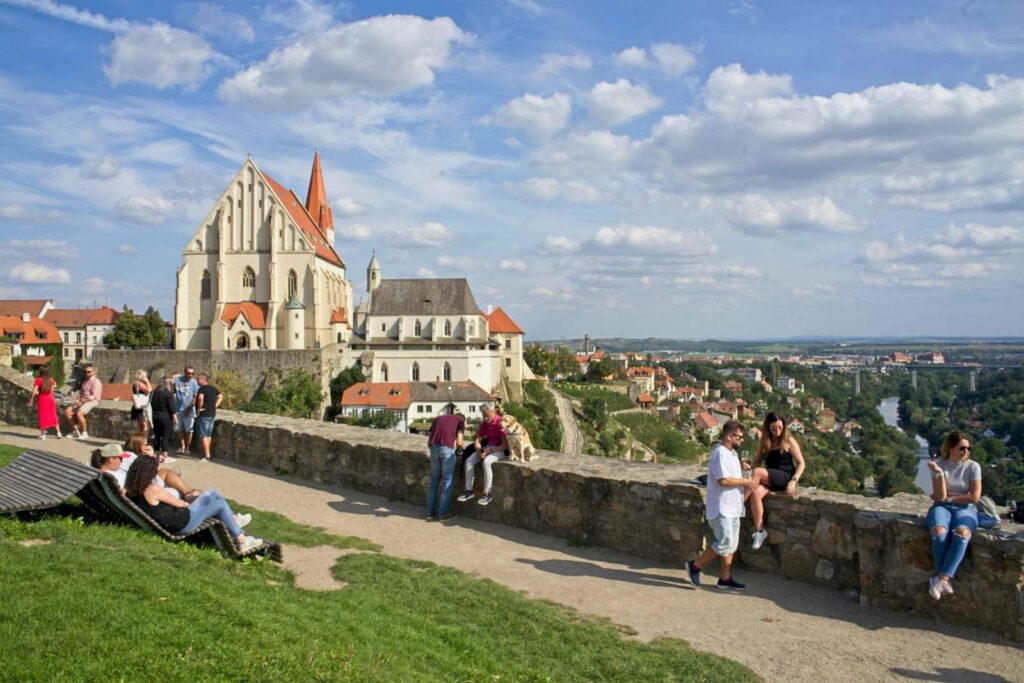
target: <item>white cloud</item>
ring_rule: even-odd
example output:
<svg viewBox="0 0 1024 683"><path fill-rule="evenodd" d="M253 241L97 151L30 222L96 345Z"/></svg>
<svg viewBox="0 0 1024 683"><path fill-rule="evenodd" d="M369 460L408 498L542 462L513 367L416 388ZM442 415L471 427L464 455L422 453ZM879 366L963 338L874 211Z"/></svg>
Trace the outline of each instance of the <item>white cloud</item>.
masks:
<svg viewBox="0 0 1024 683"><path fill-rule="evenodd" d="M427 222L420 226L401 229L384 234L386 240L397 247L436 247L450 243L453 238L452 232L443 224L435 222Z"/></svg>
<svg viewBox="0 0 1024 683"><path fill-rule="evenodd" d="M667 77L678 77L690 71L695 67L697 62L696 53L700 50L699 46L695 48L673 43L658 43L650 46L649 50L635 46L622 50L613 57L613 63L620 67L643 69L657 69L663 72Z"/></svg>
<svg viewBox="0 0 1024 683"><path fill-rule="evenodd" d="M751 0L731 0L729 6L729 14L736 16L745 16L749 20L751 24L758 24L762 10L755 5Z"/></svg>
<svg viewBox="0 0 1024 683"><path fill-rule="evenodd" d="M350 217L363 214L367 211L367 207L361 204L350 197L343 197L332 201L332 208L333 212L345 217Z"/></svg>
<svg viewBox="0 0 1024 683"><path fill-rule="evenodd" d="M155 224L163 222L174 207L172 203L162 197L153 196L129 195L118 200L115 207L116 212L119 217L125 220L137 223Z"/></svg>
<svg viewBox="0 0 1024 683"><path fill-rule="evenodd" d="M417 277L422 278L436 279L438 276L436 272L428 268L421 267L416 270Z"/></svg>
<svg viewBox="0 0 1024 683"><path fill-rule="evenodd" d="M23 220L29 218L31 214L28 208L21 204L15 203L6 204L0 205L0 218L10 220Z"/></svg>
<svg viewBox="0 0 1024 683"><path fill-rule="evenodd" d="M274 50L266 59L235 74L220 85L219 96L230 102L257 102L271 105L297 107L334 98L366 93L379 95L395 93L432 84L437 71L448 66L453 45L469 44L474 37L459 28L451 18L441 17L430 20L410 15L386 15L335 25L326 30L303 34L290 44Z"/></svg>
<svg viewBox="0 0 1024 683"><path fill-rule="evenodd" d="M8 203L6 204L0 204L0 219L29 222L32 223L48 223L60 221L64 218L64 214L60 211L48 209L42 209L38 207L31 207L18 203Z"/></svg>
<svg viewBox="0 0 1024 683"><path fill-rule="evenodd" d="M949 244L956 246L972 247L982 250L998 250L1024 248L1024 227L998 226L989 226L978 224L969 223L963 226L951 226L943 239Z"/></svg>
<svg viewBox="0 0 1024 683"><path fill-rule="evenodd" d="M343 238L354 241L366 241L372 237L372 232L370 226L363 224L351 224L338 229L338 235Z"/></svg>
<svg viewBox="0 0 1024 683"><path fill-rule="evenodd" d="M85 279L82 285L82 293L94 296L103 294L107 291L108 287L107 283L103 279L96 277Z"/></svg>
<svg viewBox="0 0 1024 683"><path fill-rule="evenodd" d="M723 266L707 264L695 264L685 268L682 275L673 276L670 281L676 286L701 289L714 287L721 288L732 288L749 286L753 280L759 279L763 275L757 268L733 265L727 265Z"/></svg>
<svg viewBox="0 0 1024 683"><path fill-rule="evenodd" d="M256 40L256 34L251 24L244 16L226 11L221 7L208 3L201 3L194 12L192 26L198 31L215 39L226 39L231 42L250 44Z"/></svg>
<svg viewBox="0 0 1024 683"><path fill-rule="evenodd" d="M573 238L566 236L549 236L545 238L543 249L544 252L550 252L554 253L567 254L575 252L579 250L581 246L580 242Z"/></svg>
<svg viewBox="0 0 1024 683"><path fill-rule="evenodd" d="M832 233L856 231L862 227L854 217L840 209L830 197L814 197L795 199L773 199L761 194L748 194L735 198L721 198L703 197L699 204L702 209L719 215L737 229L750 235L770 235L782 232L809 232Z"/></svg>
<svg viewBox="0 0 1024 683"><path fill-rule="evenodd" d="M79 172L83 177L93 179L104 180L116 177L121 172L121 164L116 159L109 155L98 158L87 159L82 162L79 168Z"/></svg>
<svg viewBox="0 0 1024 683"><path fill-rule="evenodd" d="M528 179L521 185L528 193L548 201L562 198L572 202L582 203L599 201L602 197L601 193L595 188L583 182L571 181L564 181L549 177L537 177Z"/></svg>
<svg viewBox="0 0 1024 683"><path fill-rule="evenodd" d="M66 284L70 282L70 274L64 268L55 268L32 262L21 262L12 267L8 274L8 280L15 283L34 284Z"/></svg>
<svg viewBox="0 0 1024 683"><path fill-rule="evenodd" d="M586 96L585 99L592 119L604 126L615 126L647 113L661 106L662 100L649 92L647 87L641 84L634 84L625 79L618 79L615 83L603 82L596 84Z"/></svg>
<svg viewBox="0 0 1024 683"><path fill-rule="evenodd" d="M129 244L120 244L115 247L115 251L120 254L125 255L129 255L133 254L138 253L138 249L135 245Z"/></svg>
<svg viewBox="0 0 1024 683"><path fill-rule="evenodd" d="M527 263L521 259L502 259L499 264L500 270L509 271L526 271L528 268Z"/></svg>
<svg viewBox="0 0 1024 683"><path fill-rule="evenodd" d="M592 68L592 61L590 57L580 53L574 54L543 54L540 66L535 70L535 76L539 81L567 70L587 71Z"/></svg>
<svg viewBox="0 0 1024 683"><path fill-rule="evenodd" d="M563 93L556 93L548 97L527 93L502 105L490 115L481 120L485 123L490 123L506 127L522 129L532 137L538 139L548 137L566 126L571 113L571 101L569 96Z"/></svg>
<svg viewBox="0 0 1024 683"><path fill-rule="evenodd" d="M716 68L710 75L707 81L704 94L709 109L727 115L747 103L770 98L790 95L793 91L792 80L789 75L772 75L761 71L757 73L747 73L739 63Z"/></svg>
<svg viewBox="0 0 1024 683"><path fill-rule="evenodd" d="M117 86L132 81L150 84L160 89L181 86L188 90L195 89L212 73L213 62L223 61L223 57L213 50L203 38L187 31L158 22L150 24L134 25L116 37L108 49L111 56L110 62L104 66L104 72L112 85Z"/></svg>
<svg viewBox="0 0 1024 683"><path fill-rule="evenodd" d="M5 3L28 8L50 16L59 19L91 28L111 32L121 32L130 29L130 23L123 19L110 19L102 15L49 0L4 0Z"/></svg>
<svg viewBox="0 0 1024 683"><path fill-rule="evenodd" d="M661 254L711 255L717 252L717 247L709 235L702 230L672 230L660 227L619 224L620 225L601 227L587 243L590 247L602 250L613 250L621 253L622 250L644 253Z"/></svg>
<svg viewBox="0 0 1024 683"><path fill-rule="evenodd" d="M3 247L5 251L13 252L18 257L43 260L55 260L76 259L79 254L77 248L65 241L48 239L17 240L19 239L5 241Z"/></svg>
<svg viewBox="0 0 1024 683"><path fill-rule="evenodd" d="M436 264L439 268L450 269L454 269L466 271L474 269L477 264L473 259L466 257L457 257L449 255L441 255L436 260Z"/></svg>

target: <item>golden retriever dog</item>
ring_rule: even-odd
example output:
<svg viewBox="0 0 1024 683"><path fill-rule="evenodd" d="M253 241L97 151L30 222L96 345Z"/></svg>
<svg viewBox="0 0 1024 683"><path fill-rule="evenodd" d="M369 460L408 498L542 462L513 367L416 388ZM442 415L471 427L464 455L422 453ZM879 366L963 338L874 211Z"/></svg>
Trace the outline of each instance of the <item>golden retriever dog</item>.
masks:
<svg viewBox="0 0 1024 683"><path fill-rule="evenodd" d="M529 461L533 458L535 451L528 432L522 424L511 414L505 414L502 418L502 427L506 430L509 449L510 459L516 461Z"/></svg>

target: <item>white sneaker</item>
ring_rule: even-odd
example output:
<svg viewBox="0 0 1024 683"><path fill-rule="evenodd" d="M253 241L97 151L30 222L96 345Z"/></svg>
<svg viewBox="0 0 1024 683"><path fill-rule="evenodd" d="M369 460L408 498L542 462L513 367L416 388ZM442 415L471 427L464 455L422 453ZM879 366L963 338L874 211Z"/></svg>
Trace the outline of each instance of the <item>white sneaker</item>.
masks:
<svg viewBox="0 0 1024 683"><path fill-rule="evenodd" d="M246 513L241 514L234 514L235 520L239 527L244 527L251 522L252 518L250 514Z"/></svg>
<svg viewBox="0 0 1024 683"><path fill-rule="evenodd" d="M942 594L947 595L953 595L954 593L953 586L952 588L951 582L941 583L940 581L940 586Z"/></svg>
<svg viewBox="0 0 1024 683"><path fill-rule="evenodd" d="M39 440L46 440L46 436L47 435L43 434L38 437Z"/></svg>
<svg viewBox="0 0 1024 683"><path fill-rule="evenodd" d="M71 435L71 438L77 439L81 438L82 434L76 426L73 431Z"/></svg>
<svg viewBox="0 0 1024 683"><path fill-rule="evenodd" d="M752 547L755 550L761 548L768 536L768 532L764 529L760 531L756 531L752 534L753 538Z"/></svg>
<svg viewBox="0 0 1024 683"><path fill-rule="evenodd" d="M58 439L62 439L65 437L58 431L56 435L56 438Z"/></svg>
<svg viewBox="0 0 1024 683"><path fill-rule="evenodd" d="M263 545L264 541L258 537L252 536L247 536L245 541L242 542L240 546L240 552L245 553Z"/></svg>
<svg viewBox="0 0 1024 683"><path fill-rule="evenodd" d="M89 438L89 434L87 432L83 431L82 433L81 431L79 438L84 439Z"/></svg>
<svg viewBox="0 0 1024 683"><path fill-rule="evenodd" d="M942 585L938 576L934 576L929 579L929 585L928 592L935 600L939 600L942 595Z"/></svg>

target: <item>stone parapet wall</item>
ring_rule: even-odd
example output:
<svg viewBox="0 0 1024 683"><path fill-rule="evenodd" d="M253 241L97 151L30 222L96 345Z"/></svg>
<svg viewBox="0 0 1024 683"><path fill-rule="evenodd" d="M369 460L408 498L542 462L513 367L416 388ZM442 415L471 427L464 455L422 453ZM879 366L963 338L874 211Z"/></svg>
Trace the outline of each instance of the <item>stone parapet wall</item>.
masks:
<svg viewBox="0 0 1024 683"><path fill-rule="evenodd" d="M922 518L930 502L925 497L905 495L877 499L820 491L805 491L799 497L773 496L766 498L768 541L758 552L749 548L749 518L738 560L746 567L853 593L863 602L981 628L1024 642L1024 526L1004 523L1004 530L977 532L956 580L956 594L937 603L927 595L927 579L933 572L929 538ZM625 462L601 458L543 452L531 463L497 463L494 468L494 502L488 506L455 504L459 514L661 561L679 563L701 551L708 529L703 517L703 490L693 480L701 471L692 467ZM425 437L305 420L223 411L218 417L214 435L214 456L270 472L284 472L318 484L342 486L414 504L425 504L429 467ZM34 426L35 412L24 404L32 386L28 379L0 366L0 421ZM121 439L130 428L128 402L104 402L90 414L90 435Z"/></svg>

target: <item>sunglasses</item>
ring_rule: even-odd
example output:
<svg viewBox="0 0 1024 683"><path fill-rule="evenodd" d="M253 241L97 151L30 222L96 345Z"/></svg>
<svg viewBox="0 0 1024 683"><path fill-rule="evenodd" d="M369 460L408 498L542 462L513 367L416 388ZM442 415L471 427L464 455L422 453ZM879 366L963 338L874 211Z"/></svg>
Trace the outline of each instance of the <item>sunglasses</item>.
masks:
<svg viewBox="0 0 1024 683"><path fill-rule="evenodd" d="M963 452L970 451L972 447L968 446L960 446L959 449L959 451Z"/></svg>

